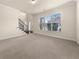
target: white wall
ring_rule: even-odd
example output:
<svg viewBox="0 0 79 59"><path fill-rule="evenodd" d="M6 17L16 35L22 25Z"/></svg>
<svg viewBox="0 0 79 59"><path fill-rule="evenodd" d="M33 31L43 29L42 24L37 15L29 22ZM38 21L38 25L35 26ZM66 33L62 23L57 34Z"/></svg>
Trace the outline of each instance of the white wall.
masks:
<svg viewBox="0 0 79 59"><path fill-rule="evenodd" d="M33 28L35 33L38 33L50 36L55 37L62 38L70 40L76 41L76 3L74 2L70 2L68 3L67 3L63 5L56 8L52 9L48 11L45 11L45 12L34 15L34 19L33 24L34 22L34 27ZM62 25L61 32L47 31L41 31L39 26L40 24L39 25L40 17L43 16L49 15L54 12L62 12L62 16L61 23Z"/></svg>
<svg viewBox="0 0 79 59"><path fill-rule="evenodd" d="M9 38L18 36L22 35L26 34L25 33L21 31L17 28L18 26L18 20L19 16L23 21L26 17L26 14L23 13L18 10L14 9L4 5L0 4L0 40Z"/></svg>
<svg viewBox="0 0 79 59"><path fill-rule="evenodd" d="M77 1L77 19L76 23L78 24L76 24L77 30L77 42L79 45L79 1Z"/></svg>

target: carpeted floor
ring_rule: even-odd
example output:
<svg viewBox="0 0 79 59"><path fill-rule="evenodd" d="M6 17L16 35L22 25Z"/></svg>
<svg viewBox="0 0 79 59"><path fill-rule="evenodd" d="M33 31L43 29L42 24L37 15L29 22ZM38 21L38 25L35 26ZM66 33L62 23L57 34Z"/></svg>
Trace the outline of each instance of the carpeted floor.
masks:
<svg viewBox="0 0 79 59"><path fill-rule="evenodd" d="M6 40L0 41L0 59L79 59L79 47L75 42L71 41L66 41L68 40L54 38L41 35L33 34L28 35L19 37Z"/></svg>

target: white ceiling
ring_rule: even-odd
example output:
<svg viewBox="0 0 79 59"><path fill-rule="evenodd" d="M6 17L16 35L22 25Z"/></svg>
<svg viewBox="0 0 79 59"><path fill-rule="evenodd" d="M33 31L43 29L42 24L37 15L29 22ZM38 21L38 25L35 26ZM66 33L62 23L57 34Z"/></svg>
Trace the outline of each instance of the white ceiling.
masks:
<svg viewBox="0 0 79 59"><path fill-rule="evenodd" d="M3 4L7 5L14 8L21 10L21 11L33 14L37 13L42 12L49 9L54 8L61 5L70 1L73 1L71 0L38 0L36 4L32 5L34 4L31 4L31 0L0 0L0 3Z"/></svg>

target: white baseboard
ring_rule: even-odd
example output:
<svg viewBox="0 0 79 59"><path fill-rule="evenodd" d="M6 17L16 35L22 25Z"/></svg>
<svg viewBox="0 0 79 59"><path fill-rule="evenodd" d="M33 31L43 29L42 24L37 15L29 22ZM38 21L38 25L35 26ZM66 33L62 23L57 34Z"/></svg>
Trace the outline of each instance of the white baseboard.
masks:
<svg viewBox="0 0 79 59"><path fill-rule="evenodd" d="M23 33L18 33L10 35L8 35L0 37L0 40L5 40L11 38L17 37L21 36L26 35L26 34L22 32Z"/></svg>
<svg viewBox="0 0 79 59"><path fill-rule="evenodd" d="M74 38L69 38L60 36L56 36L48 35L40 33L35 33L38 34L45 35L46 36L58 38L67 40L75 41L76 43L76 39L74 40Z"/></svg>

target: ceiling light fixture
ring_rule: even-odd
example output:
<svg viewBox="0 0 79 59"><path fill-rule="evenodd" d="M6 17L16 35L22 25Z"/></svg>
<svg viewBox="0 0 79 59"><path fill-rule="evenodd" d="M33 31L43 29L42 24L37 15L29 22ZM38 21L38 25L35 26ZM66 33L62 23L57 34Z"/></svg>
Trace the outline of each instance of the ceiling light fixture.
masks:
<svg viewBox="0 0 79 59"><path fill-rule="evenodd" d="M35 4L37 1L38 0L32 0L32 4Z"/></svg>

